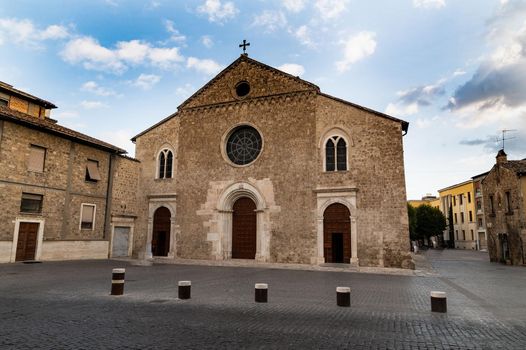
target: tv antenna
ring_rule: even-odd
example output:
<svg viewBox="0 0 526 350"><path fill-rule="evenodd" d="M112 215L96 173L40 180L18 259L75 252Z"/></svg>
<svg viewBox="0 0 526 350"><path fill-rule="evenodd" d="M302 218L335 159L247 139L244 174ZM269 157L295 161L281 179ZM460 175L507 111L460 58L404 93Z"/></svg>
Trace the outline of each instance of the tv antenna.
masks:
<svg viewBox="0 0 526 350"><path fill-rule="evenodd" d="M515 132L518 130L516 129L503 129L502 131L501 129L502 135L501 139L502 143L502 150L504 150L505 146L505 141L513 139L515 139L515 137L506 137L506 133Z"/></svg>

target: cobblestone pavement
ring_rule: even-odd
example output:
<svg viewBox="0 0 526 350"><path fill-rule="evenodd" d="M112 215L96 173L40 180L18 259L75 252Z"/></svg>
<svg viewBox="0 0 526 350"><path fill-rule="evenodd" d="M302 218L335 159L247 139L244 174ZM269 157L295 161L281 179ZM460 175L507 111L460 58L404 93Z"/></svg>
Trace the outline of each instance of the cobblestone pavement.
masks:
<svg viewBox="0 0 526 350"><path fill-rule="evenodd" d="M136 266L120 261L50 262L39 264L0 264L0 349L94 349L101 348L124 349L222 348L331 349L526 349L526 268L489 264L483 253L467 251L428 251L425 256L435 275L411 276L294 270L284 269L173 265ZM109 296L112 267L126 267L125 296ZM431 290L446 291L448 296L448 314L430 313L429 294ZM352 308L340 308L335 305L335 290L336 286L350 286L352 290ZM269 283L269 304L254 304L254 284L258 282ZM192 280L192 300L177 300L177 280Z"/></svg>

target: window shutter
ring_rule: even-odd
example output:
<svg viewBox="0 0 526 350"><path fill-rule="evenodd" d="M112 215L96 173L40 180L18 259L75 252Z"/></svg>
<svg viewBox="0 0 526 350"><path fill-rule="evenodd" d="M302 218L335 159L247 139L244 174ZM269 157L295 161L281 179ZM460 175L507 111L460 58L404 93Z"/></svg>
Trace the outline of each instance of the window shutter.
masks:
<svg viewBox="0 0 526 350"><path fill-rule="evenodd" d="M28 170L38 172L43 172L44 170L44 165L46 150L45 148L31 145L30 153L28 163Z"/></svg>
<svg viewBox="0 0 526 350"><path fill-rule="evenodd" d="M82 211L82 221L85 222L91 222L93 221L94 207L92 207L94 206L84 205Z"/></svg>
<svg viewBox="0 0 526 350"><path fill-rule="evenodd" d="M99 171L98 162L94 161L88 160L87 165L87 170L89 177L90 180L100 181L101 179L100 173Z"/></svg>

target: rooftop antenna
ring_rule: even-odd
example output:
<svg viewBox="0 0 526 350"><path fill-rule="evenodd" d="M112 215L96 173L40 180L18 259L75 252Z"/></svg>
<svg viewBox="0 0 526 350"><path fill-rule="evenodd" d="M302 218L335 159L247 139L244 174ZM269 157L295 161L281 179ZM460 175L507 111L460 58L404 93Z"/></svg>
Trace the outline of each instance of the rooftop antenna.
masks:
<svg viewBox="0 0 526 350"><path fill-rule="evenodd" d="M513 132L517 131L517 129L504 129L500 132L502 132L502 139L501 137L502 145L502 149L504 152L505 146L505 141L508 140L515 139L515 137L506 137L506 133Z"/></svg>

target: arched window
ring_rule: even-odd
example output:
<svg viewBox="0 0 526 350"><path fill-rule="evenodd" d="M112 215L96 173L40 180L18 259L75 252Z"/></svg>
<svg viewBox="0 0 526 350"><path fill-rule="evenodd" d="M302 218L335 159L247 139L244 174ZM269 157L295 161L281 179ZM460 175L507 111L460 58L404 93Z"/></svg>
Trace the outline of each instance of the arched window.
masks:
<svg viewBox="0 0 526 350"><path fill-rule="evenodd" d="M325 165L326 163L325 171L343 171L347 170L347 144L345 140L340 136L332 136L326 141L325 148Z"/></svg>
<svg viewBox="0 0 526 350"><path fill-rule="evenodd" d="M167 149L163 149L160 153L158 158L159 166L158 178L172 178L173 158L173 154L171 150Z"/></svg>

